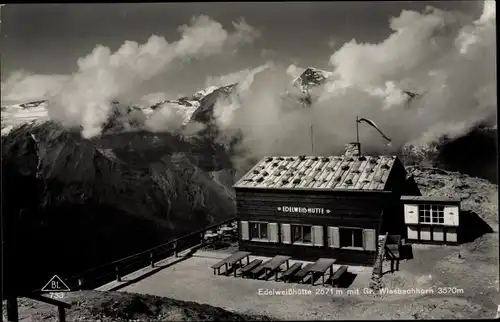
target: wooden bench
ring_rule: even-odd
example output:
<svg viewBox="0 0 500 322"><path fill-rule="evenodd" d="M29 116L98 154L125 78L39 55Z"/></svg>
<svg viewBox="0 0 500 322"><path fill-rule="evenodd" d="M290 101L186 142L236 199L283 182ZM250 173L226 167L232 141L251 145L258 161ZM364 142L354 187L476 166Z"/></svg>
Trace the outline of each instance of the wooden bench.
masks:
<svg viewBox="0 0 500 322"><path fill-rule="evenodd" d="M281 279L286 282L290 280L296 272L300 270L302 267L302 263L296 263L294 264L282 274Z"/></svg>
<svg viewBox="0 0 500 322"><path fill-rule="evenodd" d="M348 266L341 266L333 275L331 278L332 282L332 287L335 283L336 285L338 281L343 274L347 272L348 268Z"/></svg>
<svg viewBox="0 0 500 322"><path fill-rule="evenodd" d="M226 265L226 260L224 259L213 265L210 267L213 269L214 273L214 275L216 275L216 271L217 269L217 274L220 275L220 269L221 267Z"/></svg>
<svg viewBox="0 0 500 322"><path fill-rule="evenodd" d="M271 261L269 260L264 263L254 268L250 271L250 273L254 279L262 274L265 270L265 265Z"/></svg>
<svg viewBox="0 0 500 322"><path fill-rule="evenodd" d="M249 274L249 272L258 266L262 264L263 261L259 259L254 259L253 261L241 268L241 273L242 277Z"/></svg>
<svg viewBox="0 0 500 322"><path fill-rule="evenodd" d="M294 279L295 278L300 281L302 281L306 275L310 272L310 268L315 264L311 263L308 263L298 272L294 275Z"/></svg>

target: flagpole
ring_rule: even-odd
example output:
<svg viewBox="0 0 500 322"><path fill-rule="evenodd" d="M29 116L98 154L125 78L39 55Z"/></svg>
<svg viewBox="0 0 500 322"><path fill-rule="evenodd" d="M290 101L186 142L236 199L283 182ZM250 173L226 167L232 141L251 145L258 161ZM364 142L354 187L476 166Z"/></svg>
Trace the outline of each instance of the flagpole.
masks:
<svg viewBox="0 0 500 322"><path fill-rule="evenodd" d="M309 108L311 109L310 116L310 123L311 121L310 130L311 148L311 154L314 155L314 135L313 131L314 119L314 110L312 109L312 105L310 105ZM307 92L307 96L308 94L308 88L306 88Z"/></svg>
<svg viewBox="0 0 500 322"><path fill-rule="evenodd" d="M314 143L313 128L313 124L311 124L311 147L312 153L314 156Z"/></svg>
<svg viewBox="0 0 500 322"><path fill-rule="evenodd" d="M357 115L356 117L356 128L357 144L359 146L357 146L359 153L360 154L361 154L361 150L359 138L359 119Z"/></svg>

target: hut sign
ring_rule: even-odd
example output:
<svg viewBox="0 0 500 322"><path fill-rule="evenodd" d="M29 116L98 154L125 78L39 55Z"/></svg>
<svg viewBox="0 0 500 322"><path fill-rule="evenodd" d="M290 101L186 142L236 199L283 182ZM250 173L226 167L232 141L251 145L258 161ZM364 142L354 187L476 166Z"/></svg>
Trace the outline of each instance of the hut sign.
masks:
<svg viewBox="0 0 500 322"><path fill-rule="evenodd" d="M313 214L323 214L332 212L328 209L322 208L316 208L300 207L284 206L282 207L278 207L278 211L280 211L286 213L294 213Z"/></svg>

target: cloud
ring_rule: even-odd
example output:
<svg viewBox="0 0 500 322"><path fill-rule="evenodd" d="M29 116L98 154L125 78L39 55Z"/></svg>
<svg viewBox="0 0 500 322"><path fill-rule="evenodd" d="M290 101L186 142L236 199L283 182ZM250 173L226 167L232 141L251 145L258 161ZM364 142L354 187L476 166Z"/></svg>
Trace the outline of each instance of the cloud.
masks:
<svg viewBox="0 0 500 322"><path fill-rule="evenodd" d="M220 87L234 84L239 83L240 86L246 86L253 81L253 77L260 72L265 69L269 68L272 64L271 62L254 68L249 68L235 72L224 75L214 76L210 76L206 78L205 85L207 87L213 86Z"/></svg>
<svg viewBox="0 0 500 322"><path fill-rule="evenodd" d="M30 74L24 71L17 71L10 75L5 82L2 82L1 89L1 98L2 102L17 103L23 103L36 100L44 99L53 95L60 91L65 81L67 81L69 77L64 75L40 75Z"/></svg>
<svg viewBox="0 0 500 322"><path fill-rule="evenodd" d="M20 89L12 93L18 93L23 87L33 89L33 94L45 94L49 96L50 104L49 113L50 117L68 127L81 127L83 136L88 138L100 134L102 125L106 122L110 109L110 102L123 95L128 93L141 84L160 74L167 72L172 65L202 59L227 52L236 52L240 46L251 43L260 33L241 19L233 24L233 31L228 31L218 22L205 15L192 18L190 24L179 26L180 39L169 44L162 36L152 35L144 45L133 41L125 41L115 53L107 47L98 44L91 53L77 60L78 71L69 76L64 76L62 83L58 81L62 78L48 75L38 76L30 76L29 81L18 82L12 87ZM46 80L45 87L39 84Z"/></svg>
<svg viewBox="0 0 500 322"><path fill-rule="evenodd" d="M150 93L145 95L141 97L139 101L140 105L148 107L153 105L159 102L171 99L175 99L178 97L175 95L170 94L163 92L156 92L154 93Z"/></svg>
<svg viewBox="0 0 500 322"><path fill-rule="evenodd" d="M250 90L256 79L257 75L261 74L266 71L276 70L276 66L271 62L253 68L249 68L233 73L216 77L209 77L206 82L207 86L222 86L234 84L238 84L230 96L226 98L222 98L217 101L214 107L214 115L222 129L229 130L233 134L235 129L231 127L234 122L233 118L236 110L246 104L242 101L246 101L248 97L253 95L253 91Z"/></svg>
<svg viewBox="0 0 500 322"><path fill-rule="evenodd" d="M225 134L241 132L243 138L239 147L239 159L247 160L265 155L291 155L312 153L322 155L336 154L342 151L343 145L356 139L355 120L356 116L373 119L393 141L393 152L408 142L421 144L428 143L444 135L452 137L463 134L478 123L487 119L496 120L496 27L494 2L487 0L481 18L429 8L422 12L403 11L388 22L392 32L387 38L378 43L362 43L354 39L342 45L329 57L333 76L323 88L318 99L310 109L300 108L297 102L282 99L279 94L282 87L302 71L294 64L282 69L263 70L254 80L248 90L249 94L239 99L237 108L230 109L231 115L220 113ZM369 127L363 124L360 128L361 142L366 152L375 151L382 152L387 142ZM404 90L422 95L409 102ZM313 128L314 152L311 143L311 124ZM225 102L229 106L235 102Z"/></svg>
<svg viewBox="0 0 500 322"><path fill-rule="evenodd" d="M278 53L278 52L272 49L263 48L260 52L261 57L266 58L273 58L277 57Z"/></svg>
<svg viewBox="0 0 500 322"><path fill-rule="evenodd" d="M296 64L290 64L286 70L286 73L292 77L294 79L301 75L304 72L305 68L301 68L295 65Z"/></svg>
<svg viewBox="0 0 500 322"><path fill-rule="evenodd" d="M494 6L491 1L485 1L483 15L477 21L470 17L430 8L423 13L404 11L397 17L391 19L390 26L393 31L388 38L377 44L369 44L359 43L353 40L345 44L331 56L330 62L334 70L334 83L342 83L351 92L344 94L343 100L351 95L352 99L345 102L361 112L373 115L401 141L415 140L422 142L436 139L445 133L454 137L487 118L496 116L496 79L494 69L496 52ZM402 91L407 90L425 94L412 102L412 111L405 110L408 98ZM326 98L337 91L334 86L330 85L334 90L325 92ZM323 98L328 105L333 102ZM380 112L387 109L385 114Z"/></svg>
<svg viewBox="0 0 500 322"><path fill-rule="evenodd" d="M146 120L145 125L147 129L153 132L178 131L180 130L184 121L184 114L175 106L172 104L166 103L153 112L152 116Z"/></svg>

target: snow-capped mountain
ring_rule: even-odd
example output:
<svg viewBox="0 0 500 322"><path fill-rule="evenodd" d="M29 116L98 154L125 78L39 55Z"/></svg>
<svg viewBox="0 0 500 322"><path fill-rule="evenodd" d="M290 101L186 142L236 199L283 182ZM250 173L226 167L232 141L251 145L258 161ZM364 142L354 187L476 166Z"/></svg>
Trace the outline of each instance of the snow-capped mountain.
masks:
<svg viewBox="0 0 500 322"><path fill-rule="evenodd" d="M172 108L183 117L183 125L187 124L191 118L193 114L200 106L200 101L198 100L191 99L187 97L182 97L175 100L167 100L161 101L147 108L143 109L144 113L149 117L150 116L157 111L161 110L163 108ZM201 95L197 97L202 97Z"/></svg>
<svg viewBox="0 0 500 322"><path fill-rule="evenodd" d="M322 86L332 77L333 73L327 71L312 67L307 67L303 73L294 79L291 83L291 87L288 88L285 93L282 94L282 98L286 100L299 101L302 107L310 107L315 99L316 99L315 90L321 91Z"/></svg>
<svg viewBox="0 0 500 322"><path fill-rule="evenodd" d="M192 96L192 99L196 101L200 101L206 96L210 94L216 90L220 88L216 86L210 86L200 91L199 91Z"/></svg>
<svg viewBox="0 0 500 322"><path fill-rule="evenodd" d="M197 92L190 97L183 97L173 100L166 100L158 102L150 106L137 107L133 106L131 107L116 101L111 102L112 106L112 110L109 121L104 126L105 130L113 129L118 130L125 128L132 128L151 116L156 111L165 107L173 108L180 114L183 119L183 125L187 124L190 120L195 111L199 108L204 97L211 94L215 91L220 89L219 87L211 86ZM37 121L41 122L49 120L48 109L48 100L40 100L19 104L2 106L2 121L1 134L6 135L14 128L20 125Z"/></svg>
<svg viewBox="0 0 500 322"><path fill-rule="evenodd" d="M293 80L293 85L299 88L301 92L306 93L308 89L315 86L319 86L325 84L328 79L334 74L327 71L312 67L308 67L302 74Z"/></svg>
<svg viewBox="0 0 500 322"><path fill-rule="evenodd" d="M14 128L19 125L36 121L44 121L49 119L48 110L47 108L48 102L47 100L41 100L39 101L35 101L19 104L4 106L1 107L1 134L4 135L10 132Z"/></svg>
<svg viewBox="0 0 500 322"><path fill-rule="evenodd" d="M193 114L191 115L190 120L197 122L208 123L212 121L215 103L221 98L226 98L230 97L237 87L237 84L232 84L218 88L202 98L200 101L200 106L196 109L195 109ZM235 104L235 109L237 106Z"/></svg>
<svg viewBox="0 0 500 322"><path fill-rule="evenodd" d="M157 111L161 110L163 108L172 108L182 116L183 120L182 125L186 125L191 120L193 115L200 107L204 98L221 89L227 91L226 87L227 88L232 86L228 86L222 87L211 86L201 90L197 92L190 97L183 97L173 100L166 100L160 101L150 106L143 107L142 110L147 117L149 117Z"/></svg>
<svg viewBox="0 0 500 322"><path fill-rule="evenodd" d="M134 127L139 123L152 116L155 112L159 111L163 108L171 108L179 114L183 120L181 124L185 125L192 120L205 122L211 118L214 104L221 95L227 97L235 90L237 84L233 84L221 87L211 86L201 90L189 97L183 97L173 100L166 100L158 102L150 106L134 107L130 107L115 101L112 104L112 111L108 123L104 125L105 130L114 128L116 130L127 128ZM19 125L32 122L36 120L45 121L49 119L48 112L48 100L40 100L20 104L5 106L2 107L2 135L9 133L12 129ZM313 87L322 85L333 73L312 67L308 67L301 75L294 79L292 83L294 87L300 90L300 96L309 95L309 89ZM305 101L304 97L299 97L299 101Z"/></svg>

